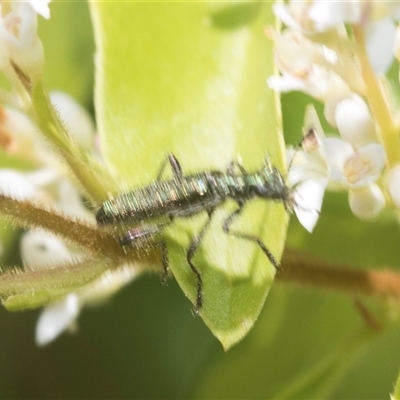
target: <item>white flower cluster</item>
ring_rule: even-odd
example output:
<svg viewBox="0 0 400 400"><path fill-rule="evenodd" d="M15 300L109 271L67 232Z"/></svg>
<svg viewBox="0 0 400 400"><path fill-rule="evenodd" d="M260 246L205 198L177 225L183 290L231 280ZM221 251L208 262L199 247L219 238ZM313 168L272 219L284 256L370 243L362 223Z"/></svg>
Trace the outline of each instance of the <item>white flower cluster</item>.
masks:
<svg viewBox="0 0 400 400"><path fill-rule="evenodd" d="M32 0L30 1L0 1L0 69L16 89L20 86L21 74L27 79L31 81L41 74L43 68L44 56L43 47L41 42L37 33L37 14L49 19L50 15L48 4L51 0Z"/></svg>
<svg viewBox="0 0 400 400"><path fill-rule="evenodd" d="M400 56L400 28L393 22L400 19L400 3L385 1L359 1L339 2L321 1L295 1L274 4L275 15L287 26L281 33L273 33L276 45L276 62L282 75L268 78L269 87L279 92L300 91L324 103L324 118L341 136L326 135L323 131L315 109L311 106L307 108L304 124L305 137L302 150L289 152L291 167L289 174L289 182L296 187L297 198L314 199L307 205L303 200L302 207L315 207L319 211L325 189L348 191L350 208L358 218L367 220L376 218L386 206L385 193L389 194L394 204L400 209L400 167L395 166L400 160L390 146L398 146L399 126L392 124L397 129L389 129L379 121L379 107L375 106L374 112L371 102L383 104L382 108L390 113L389 96L371 96L371 87L376 84L378 94L384 93L384 75L396 57ZM389 170L387 179L382 179L385 168ZM389 138L390 133L395 140Z"/></svg>
<svg viewBox="0 0 400 400"><path fill-rule="evenodd" d="M66 169L54 155L42 137L36 124L23 112L18 109L28 104L25 89L20 90L22 81L32 82L41 75L44 61L42 44L37 34L37 14L49 19L50 15L48 6L49 0L34 0L30 1L0 1L0 70L11 83L18 96L14 97L14 92L1 92L1 100L9 106L0 105L0 149L30 167L29 171L0 167L0 193L13 199L35 201L67 216L95 223L93 214L86 208L76 186L70 182ZM74 328L81 309L88 304L95 304L104 300L128 283L137 275L137 269L124 266L105 273L96 281L84 287L77 293L71 293L63 300L44 309L38 321L36 332L36 344L43 345L49 343L65 330ZM20 244L20 251L26 269L33 270L52 268L60 264L78 260L84 255L78 248L68 245L64 240L43 230L36 229L23 233ZM95 144L95 128L90 116L72 97L60 92L55 92L50 95L51 100L70 136L80 148L96 156L97 152Z"/></svg>
<svg viewBox="0 0 400 400"><path fill-rule="evenodd" d="M19 200L37 201L65 215L94 223L94 216L84 205L76 186L69 181L65 169L48 149L41 137L35 124L23 113L11 108L2 108L0 116L0 147L9 154L29 162L33 166L32 170L25 172L7 168L0 168L0 193ZM124 268L112 272L106 273L91 285L83 288L79 294L71 293L62 301L45 308L39 319L36 331L36 343L43 346L53 340L66 329L73 327L82 307L87 304L97 303L101 299L106 298L130 281L137 274L133 268ZM40 229L23 232L20 244L20 251L26 269L33 270L43 269L80 259L83 255L80 250L67 244L59 237ZM81 147L94 152L94 126L87 112L69 96L60 92L51 93L51 99L68 129L69 133Z"/></svg>
<svg viewBox="0 0 400 400"><path fill-rule="evenodd" d="M23 113L11 108L2 108L0 115L0 148L17 158L27 161L34 166L31 171L23 172L13 169L0 168L0 193L19 200L41 201L39 203L68 216L95 223L93 214L85 207L76 186L69 181L65 169L48 149L41 137L35 124ZM138 274L137 270L131 267L124 267L105 273L95 282L84 287L77 293L71 293L64 300L46 307L39 318L36 330L36 344L45 345L56 338L66 329L70 330L76 328L76 319L84 306L102 302L131 281ZM20 244L20 251L26 269L31 270L46 269L60 264L78 260L84 255L78 248L69 245L62 239L41 229L23 232ZM79 146L91 152L95 152L95 132L93 123L85 110L72 97L60 92L53 92L50 97L53 103L70 134Z"/></svg>

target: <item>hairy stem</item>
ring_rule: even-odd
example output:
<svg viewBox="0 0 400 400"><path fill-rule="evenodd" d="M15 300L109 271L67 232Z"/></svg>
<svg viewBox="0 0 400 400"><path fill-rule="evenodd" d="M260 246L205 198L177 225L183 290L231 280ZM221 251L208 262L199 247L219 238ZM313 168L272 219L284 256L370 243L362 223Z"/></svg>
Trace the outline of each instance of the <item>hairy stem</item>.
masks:
<svg viewBox="0 0 400 400"><path fill-rule="evenodd" d="M19 201L0 194L0 214L20 226L27 228L42 228L88 250L89 252L97 254L102 253L119 258L123 253L120 246L113 239L111 235L105 232L100 232L94 225L92 226L82 221L72 219L66 216L50 211L46 210L27 201Z"/></svg>
<svg viewBox="0 0 400 400"><path fill-rule="evenodd" d="M279 281L295 283L303 285L344 292L353 295L364 295L382 298L387 298L400 297L400 273L389 270L367 270L355 267L351 268L343 264L336 264L299 252L292 250L286 250L282 259L282 266L281 270L277 275L277 280Z"/></svg>
<svg viewBox="0 0 400 400"><path fill-rule="evenodd" d="M140 262L140 266L145 270L153 270L160 259L160 255L157 249L150 248L145 248L139 246L130 248L129 252L125 252L115 239L112 233L104 230L80 220L74 219L39 207L27 201L19 201L0 194L0 214L19 226L26 228L39 228L44 229L89 252L96 257L103 257L114 260L115 266L125 263Z"/></svg>
<svg viewBox="0 0 400 400"><path fill-rule="evenodd" d="M33 109L37 123L45 137L52 143L71 170L85 191L86 196L91 200L93 204L97 204L107 199L109 191L115 190L113 179L109 175L107 169L89 154L80 148L69 135L52 104L46 90L41 80L34 83L30 92L31 96Z"/></svg>

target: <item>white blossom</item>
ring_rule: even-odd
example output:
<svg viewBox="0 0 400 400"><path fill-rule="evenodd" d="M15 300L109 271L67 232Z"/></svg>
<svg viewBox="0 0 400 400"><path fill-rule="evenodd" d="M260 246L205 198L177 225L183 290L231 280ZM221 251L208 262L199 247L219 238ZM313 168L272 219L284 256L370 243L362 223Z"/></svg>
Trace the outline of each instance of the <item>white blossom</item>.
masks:
<svg viewBox="0 0 400 400"><path fill-rule="evenodd" d="M396 31L396 27L393 21L388 18L380 20L374 22L369 25L366 31L367 42L366 47L369 61L373 69L378 76L386 73L392 64L395 56Z"/></svg>
<svg viewBox="0 0 400 400"><path fill-rule="evenodd" d="M4 65L7 59L9 64L13 64L27 76L31 79L35 78L42 72L44 59L43 48L42 44L37 34L37 15L30 3L24 2L10 2L10 11L5 14L3 12L0 21L0 40L2 43L2 48L6 51L2 54L3 62L3 68L7 66Z"/></svg>
<svg viewBox="0 0 400 400"><path fill-rule="evenodd" d="M40 135L37 128L22 112L7 108L0 110L0 144L7 153L18 158L28 161L37 167L27 172L10 169L0 169L0 193L21 200L40 201L40 203L58 212L73 218L77 218L95 224L93 213L87 209L79 192L66 176L65 169L56 157L52 157ZM45 307L38 321L36 332L36 343L42 346L53 340L66 330L71 331L77 324L77 319L83 307L103 302L138 275L138 269L131 265L127 265L116 270L105 272L95 281L83 287L77 292L68 294L63 300ZM85 255L82 250L65 242L62 238L42 229L32 229L23 234L20 243L20 251L25 268L32 271L43 270L78 261ZM95 154L94 125L88 113L75 101L70 97L59 92L51 96L56 108L69 133L82 148Z"/></svg>
<svg viewBox="0 0 400 400"><path fill-rule="evenodd" d="M329 180L329 169L323 145L324 134L316 113L314 107L308 107L304 123L305 133L302 143L302 149L289 149L287 153L290 168L288 178L291 185L295 188L294 197L296 205L294 209L297 217L305 229L312 232L320 214L323 199Z"/></svg>
<svg viewBox="0 0 400 400"><path fill-rule="evenodd" d="M85 306L97 304L107 299L137 276L138 270L133 266L129 265L112 271L108 271L103 274L95 281L81 288L78 292L69 294L61 301L45 307L38 321L36 332L36 343L42 346L53 340L66 330L70 330L76 325L76 321L81 311ZM74 247L69 246L60 238L48 232L38 229L24 233L21 242L21 254L26 268L32 270L55 268L57 265L79 260L83 255L81 251ZM93 221L94 217L83 205L76 188L67 181L63 180L56 183L59 188L57 201L52 206L62 212L71 216Z"/></svg>
<svg viewBox="0 0 400 400"><path fill-rule="evenodd" d="M400 4L396 2L334 2L321 0L317 1L292 1L274 4L275 13L287 27L282 34L275 33L276 60L281 76L273 76L268 79L269 87L280 92L297 90L305 93L324 103L325 116L328 122L338 130L340 136L325 135L315 111L308 109L305 119L306 140L310 131L315 133L315 146L311 148L294 151L288 152L291 158L290 182L295 188L295 204L302 204L298 209L300 222L311 228L314 222L306 213L307 208L314 207L318 212L325 190L348 190L350 207L355 215L363 219L375 218L385 207L385 198L378 184L384 170L386 161L385 149L379 141L374 120L366 103L361 96L365 93L365 83L360 71L356 40L347 32L345 25L350 24L363 33L366 40L366 51L376 75L384 74L391 65L396 47L395 43L396 33L393 21L400 16Z"/></svg>
<svg viewBox="0 0 400 400"><path fill-rule="evenodd" d="M100 304L108 300L114 294L134 279L138 274L138 270L129 265L115 270L106 272L98 279L94 282L80 289L78 293L73 293L69 294L61 301L45 307L39 318L36 328L35 340L37 345L42 346L46 345L55 339L65 331L73 332L77 326L77 319L82 309L86 306L92 306Z"/></svg>
<svg viewBox="0 0 400 400"><path fill-rule="evenodd" d="M348 137L352 143L337 137L327 137L323 131L314 108L309 106L306 113L305 127L314 134L314 147L310 149L294 151L290 150L292 157L289 179L290 183L295 186L297 195L296 202L303 198L302 213L301 218L304 218L304 212L314 202L313 206L319 212L318 204L322 201L324 192L327 188L334 190L347 190L349 194L349 201L351 209L356 216L363 219L373 219L383 210L385 203L382 191L375 183L380 177L385 165L385 154L382 145L378 143L369 142L371 137L370 132L366 132L367 139L355 130L349 128ZM354 132L353 137L350 132Z"/></svg>
<svg viewBox="0 0 400 400"><path fill-rule="evenodd" d="M354 215L360 219L371 220L376 218L381 213L385 206L386 201L381 189L376 184L372 183L372 184L359 188L353 188L349 193L349 204L352 211Z"/></svg>
<svg viewBox="0 0 400 400"><path fill-rule="evenodd" d="M31 162L39 167L26 173L10 169L0 169L0 193L22 200L38 201L65 215L94 223L94 215L85 206L78 190L65 175L65 171L56 158L50 155L43 140L38 136L37 127L21 112L11 109L3 109L0 115L0 143L8 153ZM103 302L138 275L138 269L131 265L127 265L116 270L104 272L96 281L81 288L78 292L68 294L63 300L45 307L39 318L36 329L36 343L42 347L53 340L66 330L71 331L77 324L77 319L83 307ZM67 244L63 239L41 229L34 229L24 233L20 243L20 252L26 269L35 270L54 268L61 264L66 265L71 262L79 261L84 254L76 247ZM51 97L69 133L80 146L94 154L95 150L93 122L86 111L70 97L58 92Z"/></svg>
<svg viewBox="0 0 400 400"><path fill-rule="evenodd" d="M51 18L50 17L50 13L49 4L51 0L30 0L29 2L31 7L33 8L36 13L47 19Z"/></svg>
<svg viewBox="0 0 400 400"><path fill-rule="evenodd" d="M323 177L319 179L303 179L296 187L294 194L295 205L294 210L297 217L302 226L308 231L312 232L320 215L320 213L327 183L327 179Z"/></svg>
<svg viewBox="0 0 400 400"><path fill-rule="evenodd" d="M24 200L33 199L35 196L36 190L33 184L31 183L26 175L20 172L10 169L0 169L0 193L9 197L14 198L18 200Z"/></svg>
<svg viewBox="0 0 400 400"><path fill-rule="evenodd" d="M342 48L351 48L349 40L347 44L342 35L345 24L355 24L363 29L366 39L366 49L370 63L378 75L384 74L393 62L395 49L395 27L394 20L400 19L400 6L398 2L358 1L335 1L322 0L318 1L290 1L286 4L278 3L274 4L274 11L278 18L292 31L312 40L322 48L321 42L326 42L328 47L337 43L336 50ZM338 56L342 63L345 58Z"/></svg>
<svg viewBox="0 0 400 400"><path fill-rule="evenodd" d="M367 105L363 99L359 96L354 94L348 96L336 99L325 103L324 114L328 122L333 126L338 128L341 138L351 144L355 149L371 143L377 143L378 141L374 122Z"/></svg>
<svg viewBox="0 0 400 400"><path fill-rule="evenodd" d="M75 293L68 294L64 300L52 305L46 307L41 314L39 318L36 326L35 341L38 346L44 346L46 345L55 339L63 332L67 330L73 331L74 325L81 309L78 297Z"/></svg>
<svg viewBox="0 0 400 400"><path fill-rule="evenodd" d="M280 92L295 91L301 91L323 102L349 96L353 90L363 91L363 84L359 72L352 56L341 48L340 44L336 44L337 48L325 46L314 42L297 32L287 30L280 34L274 34L276 48L275 53L275 58L278 68L282 75L269 77L267 81L269 88Z"/></svg>
<svg viewBox="0 0 400 400"><path fill-rule="evenodd" d="M0 110L0 146L9 154L34 165L48 166L54 163L54 158L45 144L36 125L22 112L13 108L5 107Z"/></svg>
<svg viewBox="0 0 400 400"><path fill-rule="evenodd" d="M27 269L33 270L44 269L52 267L58 263L65 263L72 260L74 258L72 253L61 239L50 233L41 229L34 230L31 230L23 234L20 246L21 246L21 256Z"/></svg>

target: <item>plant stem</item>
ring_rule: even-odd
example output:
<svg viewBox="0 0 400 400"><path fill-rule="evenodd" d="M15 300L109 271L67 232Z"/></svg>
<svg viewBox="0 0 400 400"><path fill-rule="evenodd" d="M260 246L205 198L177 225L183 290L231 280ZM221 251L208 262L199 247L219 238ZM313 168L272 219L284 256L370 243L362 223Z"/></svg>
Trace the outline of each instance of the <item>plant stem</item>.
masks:
<svg viewBox="0 0 400 400"><path fill-rule="evenodd" d="M355 266L349 269L348 265L331 263L304 253L292 250L285 250L282 261L282 268L275 278L279 281L295 283L303 285L344 292L353 295L364 295L382 298L387 298L400 297L400 273L389 270L366 270Z"/></svg>
<svg viewBox="0 0 400 400"><path fill-rule="evenodd" d="M387 94L378 78L375 74L369 62L368 56L366 52L366 47L363 29L357 25L353 25L353 32L357 47L357 53L360 63L361 71L365 86L365 94L372 113L378 126L378 134L385 149L386 157L388 166L390 167L400 162L400 145L399 128L396 124L392 113Z"/></svg>
<svg viewBox="0 0 400 400"><path fill-rule="evenodd" d="M69 135L59 118L52 104L42 81L38 80L32 87L31 92L32 105L36 120L44 136L52 143L71 170L85 191L86 196L91 200L93 204L98 204L108 198L108 193L113 190L115 184L105 167L100 164L86 152L80 148Z"/></svg>
<svg viewBox="0 0 400 400"><path fill-rule="evenodd" d="M114 260L114 266L125 263L134 263L138 265L145 271L152 271L159 266L159 262L160 256L157 250L150 248L145 250L139 246L130 248L129 252L125 252L115 239L112 233L105 230L99 229L94 225L89 224L84 221L70 218L66 216L39 207L27 201L19 201L0 194L0 215L12 221L13 223L22 227L44 229L84 249L97 257L103 256L108 259Z"/></svg>

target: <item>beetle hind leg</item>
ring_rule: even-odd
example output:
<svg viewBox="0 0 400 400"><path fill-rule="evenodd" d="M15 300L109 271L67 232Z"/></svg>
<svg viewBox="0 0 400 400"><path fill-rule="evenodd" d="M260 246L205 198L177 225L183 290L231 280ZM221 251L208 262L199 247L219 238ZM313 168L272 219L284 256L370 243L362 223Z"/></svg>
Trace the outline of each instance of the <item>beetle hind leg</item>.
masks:
<svg viewBox="0 0 400 400"><path fill-rule="evenodd" d="M214 210L208 210L208 219L199 233L195 236L187 250L187 256L186 254L187 261L192 271L196 277L197 281L196 304L195 302L194 313L198 315L203 305L203 283L202 276L198 268L194 264L192 260L194 257L198 249L211 222L211 218Z"/></svg>
<svg viewBox="0 0 400 400"><path fill-rule="evenodd" d="M228 234L235 237L246 240L251 241L257 244L261 249L267 257L276 270L278 270L280 266L274 255L272 253L262 241L261 239L256 236L249 234L244 233L231 230L230 226L237 217L239 216L243 209L243 203L239 203L239 208L231 213L225 220L223 223L223 230Z"/></svg>

